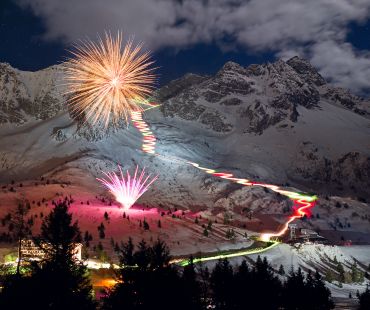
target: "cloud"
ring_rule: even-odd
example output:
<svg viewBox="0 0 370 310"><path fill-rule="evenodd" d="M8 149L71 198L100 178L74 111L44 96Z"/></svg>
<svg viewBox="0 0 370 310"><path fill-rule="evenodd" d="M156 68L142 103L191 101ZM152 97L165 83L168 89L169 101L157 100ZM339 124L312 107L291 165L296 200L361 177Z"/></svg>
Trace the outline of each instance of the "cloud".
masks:
<svg viewBox="0 0 370 310"><path fill-rule="evenodd" d="M336 85L350 89L357 93L361 93L366 90L369 91L370 87L369 83L370 79L370 52L361 52L355 51L353 47L350 44L346 43L339 44L338 42L330 41L326 41L315 44L312 48L312 52L311 63L320 69L321 74L329 79L329 81Z"/></svg>
<svg viewBox="0 0 370 310"><path fill-rule="evenodd" d="M349 87L357 92L367 89L366 80L370 79L369 70L370 66L368 54L357 51L345 41L351 23L360 23L370 18L370 1L366 0L207 0L84 0L16 0L23 8L29 8L46 23L46 31L43 37L47 40L62 40L69 43L88 36L94 38L97 34L109 30L113 32L121 30L128 34L134 34L137 39L145 42L148 47L154 50L169 47L180 49L199 43L214 43L224 47L226 37L228 46L232 44L249 51L262 52L269 51L284 57L295 53L309 58L325 77L339 85Z"/></svg>

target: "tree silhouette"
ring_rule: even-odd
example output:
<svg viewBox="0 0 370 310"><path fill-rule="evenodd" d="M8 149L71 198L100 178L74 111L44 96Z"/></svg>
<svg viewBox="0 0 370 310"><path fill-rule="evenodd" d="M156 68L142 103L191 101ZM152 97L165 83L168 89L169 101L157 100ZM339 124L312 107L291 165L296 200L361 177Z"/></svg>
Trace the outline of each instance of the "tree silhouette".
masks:
<svg viewBox="0 0 370 310"><path fill-rule="evenodd" d="M258 256L255 266L252 272L252 278L251 295L254 301L258 301L259 308L268 310L269 309L277 309L281 302L281 289L282 291L281 283L277 276L274 275L274 271L267 261L266 257L262 260L260 256ZM266 298L266 292L268 292L268 298Z"/></svg>
<svg viewBox="0 0 370 310"><path fill-rule="evenodd" d="M33 225L33 221L27 220L26 218L29 212L30 208L30 204L27 202L20 202L17 206L14 212L10 213L8 219L8 229L11 233L10 234L12 238L17 241L18 247L18 259L16 272L18 276L20 273L20 267L22 260L22 241L26 238L31 236L31 229Z"/></svg>
<svg viewBox="0 0 370 310"><path fill-rule="evenodd" d="M33 264L29 274L16 281L11 281L5 285L0 301L1 308L28 309L95 309L95 302L93 301L92 290L87 274L86 267L75 258L75 248L77 243L81 240L80 233L77 222L72 223L72 215L68 212L68 208L65 202L57 204L49 215L44 218L41 227L41 234L35 241L45 253L45 258L40 262Z"/></svg>
<svg viewBox="0 0 370 310"><path fill-rule="evenodd" d="M365 310L370 309L370 291L369 286L367 286L365 291L361 294L359 296L359 301L360 307L359 305L359 310Z"/></svg>
<svg viewBox="0 0 370 310"><path fill-rule="evenodd" d="M103 309L183 309L182 304L177 297L182 287L180 277L177 270L173 266L169 264L170 259L169 250L163 241L158 240L150 247L143 239L135 249L131 239L126 243L121 244L120 251L120 261L121 267L118 276L120 280L111 290L107 291L103 305ZM164 298L159 297L165 294Z"/></svg>
<svg viewBox="0 0 370 310"><path fill-rule="evenodd" d="M100 239L104 239L105 237L105 227L103 223L101 223L98 227L98 229L97 227L99 233L99 237Z"/></svg>
<svg viewBox="0 0 370 310"><path fill-rule="evenodd" d="M333 309L334 305L331 296L330 290L326 287L318 270L313 277L311 271L308 272L305 278L300 268L295 273L292 269L284 288L284 309L321 310L326 310Z"/></svg>
<svg viewBox="0 0 370 310"><path fill-rule="evenodd" d="M202 302L201 289L199 281L197 279L197 275L193 261L193 257L190 257L190 264L184 267L181 279L182 281L182 298L181 302L184 309L188 309L197 310L205 309L204 303Z"/></svg>
<svg viewBox="0 0 370 310"><path fill-rule="evenodd" d="M313 293L309 294L312 298L309 300L313 301L312 308L310 309L317 310L323 310L332 309L334 308L334 304L331 298L331 294L330 290L326 287L324 282L319 272L317 270L316 272L313 281Z"/></svg>
<svg viewBox="0 0 370 310"><path fill-rule="evenodd" d="M214 304L214 308L218 310L230 309L234 309L234 285L234 275L232 267L227 259L220 259L217 263L211 274L210 281L210 285L212 292L212 299Z"/></svg>
<svg viewBox="0 0 370 310"><path fill-rule="evenodd" d="M150 229L149 225L145 219L143 221L143 229L145 230L149 230Z"/></svg>
<svg viewBox="0 0 370 310"><path fill-rule="evenodd" d="M300 268L295 272L292 268L288 276L288 278L285 284L283 292L284 305L286 310L295 309L303 309L302 304L304 300L306 303L305 279L303 274Z"/></svg>
<svg viewBox="0 0 370 310"><path fill-rule="evenodd" d="M253 290L252 285L253 287L252 270L248 266L247 262L244 260L238 268L235 274L235 295L236 309L246 309L250 308L253 303L253 298L247 298L246 294L251 295L251 291Z"/></svg>
<svg viewBox="0 0 370 310"><path fill-rule="evenodd" d="M279 275L284 276L285 275L285 271L283 265L281 264L279 268L278 273Z"/></svg>

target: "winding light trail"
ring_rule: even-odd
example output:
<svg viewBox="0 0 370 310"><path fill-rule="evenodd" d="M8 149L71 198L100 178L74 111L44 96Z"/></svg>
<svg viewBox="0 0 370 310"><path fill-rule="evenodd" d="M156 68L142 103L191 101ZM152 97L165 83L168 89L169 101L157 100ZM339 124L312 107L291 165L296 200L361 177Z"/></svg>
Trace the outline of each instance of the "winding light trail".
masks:
<svg viewBox="0 0 370 310"><path fill-rule="evenodd" d="M155 150L156 138L145 121L143 120L142 113L139 111L135 111L131 112L131 119L133 123L134 127L135 127L140 131L143 136L143 138L142 151L151 154L155 154Z"/></svg>
<svg viewBox="0 0 370 310"><path fill-rule="evenodd" d="M223 259L243 256L261 253L271 249L281 243L277 241L269 241L269 242L268 246L264 247L257 248L251 249L236 250L226 254L219 254L210 256L195 258L191 261L194 263L209 261ZM189 258L183 259L184 258L180 259L175 259L170 262L172 264L176 264L184 267L185 266L189 265L191 262Z"/></svg>
<svg viewBox="0 0 370 310"><path fill-rule="evenodd" d="M258 186L268 188L276 192L288 197L294 201L295 205L294 213L290 216L283 226L278 232L274 233L263 233L261 236L261 240L265 241L269 241L273 237L279 237L285 234L288 229L290 223L296 219L301 218L305 216L310 216L310 209L314 207L315 201L317 200L317 196L315 195L310 196L310 195L284 190L279 187L275 185L268 184L249 181L250 180L234 177L232 173L218 172L216 170L202 167L197 164L192 162L187 162L190 164L199 169L204 171L208 174L225 179L247 186Z"/></svg>
<svg viewBox="0 0 370 310"><path fill-rule="evenodd" d="M283 236L288 229L290 223L297 219L311 215L310 209L314 208L315 202L318 198L316 195L311 195L287 190L275 185L251 181L247 179L235 177L232 173L224 172L219 172L211 168L203 167L196 163L177 158L173 158L176 160L188 164L213 176L228 180L246 186L258 186L266 188L285 196L289 197L294 203L294 210L293 214L289 216L287 221L283 225L281 229L273 233L262 233L260 239L266 242L271 240L271 238ZM153 155L163 157L163 155L155 153L156 137L150 129L148 125L143 119L142 112L140 111L135 111L131 113L133 125L140 131L143 136L142 151ZM225 255L234 255L235 253L231 254L226 254L221 257L234 257ZM159 106L153 103L152 102L151 107ZM208 260L210 258L202 258L201 261ZM244 254L238 254L237 257ZM274 242L273 245L277 245Z"/></svg>

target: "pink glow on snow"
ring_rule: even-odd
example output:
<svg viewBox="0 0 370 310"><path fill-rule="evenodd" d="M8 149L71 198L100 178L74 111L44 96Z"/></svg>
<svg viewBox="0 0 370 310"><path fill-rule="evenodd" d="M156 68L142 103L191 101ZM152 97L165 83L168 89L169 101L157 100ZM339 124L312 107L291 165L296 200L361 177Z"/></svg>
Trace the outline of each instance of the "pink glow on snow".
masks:
<svg viewBox="0 0 370 310"><path fill-rule="evenodd" d="M105 173L106 179L97 178L104 186L108 188L115 198L123 207L125 211L131 208L138 199L146 192L149 187L159 176L156 176L150 180L150 174L145 177L145 168L138 176L138 165L135 171L134 176L131 176L127 170L126 177L119 166L120 173L111 172Z"/></svg>

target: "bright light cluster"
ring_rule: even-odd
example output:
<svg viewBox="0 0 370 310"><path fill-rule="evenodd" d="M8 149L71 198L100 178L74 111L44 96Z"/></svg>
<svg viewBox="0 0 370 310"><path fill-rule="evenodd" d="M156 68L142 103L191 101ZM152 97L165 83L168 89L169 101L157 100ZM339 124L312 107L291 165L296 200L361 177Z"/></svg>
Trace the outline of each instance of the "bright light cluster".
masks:
<svg viewBox="0 0 370 310"><path fill-rule="evenodd" d="M146 192L149 187L159 176L156 176L150 180L151 175L145 176L145 168L138 176L138 165L133 176L131 176L128 170L125 177L120 166L119 167L119 174L112 172L105 173L106 179L97 178L104 186L108 188L115 198L117 202L121 204L125 210L127 210L132 207L137 200Z"/></svg>
<svg viewBox="0 0 370 310"><path fill-rule="evenodd" d="M143 102L151 93L155 79L149 52L142 52L142 44L136 45L130 39L125 45L120 31L114 39L110 34L106 34L103 41L100 37L98 43L87 41L83 42L72 51L73 57L63 64L67 89L66 93L72 114L78 117L82 117L93 124L102 123L107 127L111 120L115 126L123 118L127 123L132 111L142 111L142 107L138 103Z"/></svg>

